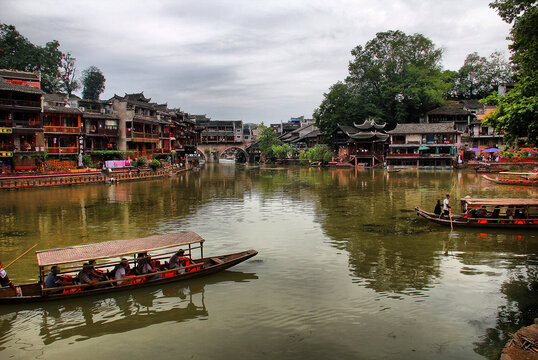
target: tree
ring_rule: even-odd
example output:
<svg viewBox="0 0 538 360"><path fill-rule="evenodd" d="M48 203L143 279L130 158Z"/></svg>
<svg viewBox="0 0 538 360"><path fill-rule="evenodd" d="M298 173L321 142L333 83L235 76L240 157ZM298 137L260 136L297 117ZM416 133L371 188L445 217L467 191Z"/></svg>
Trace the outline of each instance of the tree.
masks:
<svg viewBox="0 0 538 360"><path fill-rule="evenodd" d="M329 135L340 124L344 125L351 124L358 119L361 112L361 104L356 101L357 98L353 95L351 89L348 85L341 82L338 82L331 87L329 92L324 94L324 98L321 104L314 112L313 116L316 122L316 125L322 134L325 134L326 138L326 142L330 143L331 139Z"/></svg>
<svg viewBox="0 0 538 360"><path fill-rule="evenodd" d="M467 55L463 65L459 70L454 79L454 86L450 96L460 99L482 99L493 93L501 83L511 82L513 78L513 66L504 57L502 53L498 52L492 53L489 58L479 56L477 52Z"/></svg>
<svg viewBox="0 0 538 360"><path fill-rule="evenodd" d="M503 131L505 139L509 144L517 144L519 139L523 138L526 143L532 146L538 146L538 31L538 9L536 0L496 0L489 5L496 10L503 20L513 25L510 33L512 42L509 47L512 53L511 59L515 66L516 72L516 83L513 89L503 96L495 94L486 99L486 103L498 105L497 109L484 120L485 124L493 126L498 131Z"/></svg>
<svg viewBox="0 0 538 360"><path fill-rule="evenodd" d="M293 149L291 148L289 144L282 144L280 145L273 145L272 148L272 153L276 155L278 159L283 160L281 159L286 159L291 154Z"/></svg>
<svg viewBox="0 0 538 360"><path fill-rule="evenodd" d="M63 54L59 49L60 43L55 40L46 43L44 47L36 46L18 32L14 25L0 24L0 68L12 69L21 71L38 72L41 74L41 88L48 93L57 92L60 88L60 73L59 69L61 65Z"/></svg>
<svg viewBox="0 0 538 360"><path fill-rule="evenodd" d="M77 90L80 88L80 84L76 79L76 69L75 64L76 58L72 57L70 52L64 55L62 59L62 63L61 76L60 76L62 84L62 89L67 93L68 97L72 94L72 92Z"/></svg>
<svg viewBox="0 0 538 360"><path fill-rule="evenodd" d="M89 68L84 70L82 74L82 82L83 88L82 97L85 99L98 100L100 95L105 89L105 83L106 79L100 69L95 66L90 66Z"/></svg>
<svg viewBox="0 0 538 360"><path fill-rule="evenodd" d="M261 151L267 158L271 159L274 157L273 146L282 144L281 140L278 138L278 134L274 132L271 127L266 127L263 123L257 128L261 129L260 134L258 140L259 147Z"/></svg>
<svg viewBox="0 0 538 360"><path fill-rule="evenodd" d="M369 118L374 118L381 122L386 122L393 126L398 123L417 122L422 115L444 102L444 96L451 87L450 76L441 71L442 50L435 47L432 41L420 34L408 35L400 31L388 31L379 33L363 47L359 45L351 51L354 58L349 65L349 75L346 79L345 84L337 83L325 97L321 105L314 113L317 125L326 130L334 126L335 122L345 126Z"/></svg>

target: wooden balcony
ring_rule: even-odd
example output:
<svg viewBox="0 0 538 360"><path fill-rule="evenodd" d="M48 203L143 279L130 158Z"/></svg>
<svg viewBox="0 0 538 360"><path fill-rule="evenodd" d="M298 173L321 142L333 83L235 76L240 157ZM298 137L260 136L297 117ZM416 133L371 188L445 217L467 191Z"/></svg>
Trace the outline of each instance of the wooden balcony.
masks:
<svg viewBox="0 0 538 360"><path fill-rule="evenodd" d="M54 133L75 134L80 134L81 130L81 127L77 127L57 126L43 126L43 131L46 133Z"/></svg>
<svg viewBox="0 0 538 360"><path fill-rule="evenodd" d="M12 99L0 98L0 105L4 106L15 107L36 108L42 109L41 108L41 102L39 99L38 101L32 100L18 100Z"/></svg>
<svg viewBox="0 0 538 360"><path fill-rule="evenodd" d="M74 146L76 147L46 147L46 152L49 154L77 154L78 152L78 147Z"/></svg>

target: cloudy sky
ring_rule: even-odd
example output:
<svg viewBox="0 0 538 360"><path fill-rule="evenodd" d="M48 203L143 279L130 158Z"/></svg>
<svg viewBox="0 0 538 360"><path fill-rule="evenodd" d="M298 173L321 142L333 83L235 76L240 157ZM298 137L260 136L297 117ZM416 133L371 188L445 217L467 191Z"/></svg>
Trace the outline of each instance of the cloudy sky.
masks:
<svg viewBox="0 0 538 360"><path fill-rule="evenodd" d="M311 117L331 85L346 78L351 49L374 38L376 33L389 30L401 30L408 34L420 33L431 39L437 47L444 49L443 65L445 69L459 70L468 53L476 51L484 57L496 50L507 51L509 28L488 5L491 0L271 0L212 0L88 1L66 0L2 0L0 22L15 25L18 31L35 44L42 45L51 40L59 40L62 52L70 52L76 59L78 73L93 64L101 69L106 78L106 89L101 98L143 91L145 96L193 114L205 114L215 120L239 119L248 122L276 123L297 116Z"/></svg>

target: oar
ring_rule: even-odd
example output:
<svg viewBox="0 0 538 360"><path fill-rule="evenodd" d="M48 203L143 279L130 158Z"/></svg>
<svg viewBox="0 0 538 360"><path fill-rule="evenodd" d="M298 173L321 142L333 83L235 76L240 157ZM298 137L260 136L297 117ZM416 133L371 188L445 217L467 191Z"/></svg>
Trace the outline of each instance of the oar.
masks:
<svg viewBox="0 0 538 360"><path fill-rule="evenodd" d="M12 261L7 265L2 268L6 269L15 262L25 255L39 244L36 243L35 245L30 248L22 254Z"/></svg>

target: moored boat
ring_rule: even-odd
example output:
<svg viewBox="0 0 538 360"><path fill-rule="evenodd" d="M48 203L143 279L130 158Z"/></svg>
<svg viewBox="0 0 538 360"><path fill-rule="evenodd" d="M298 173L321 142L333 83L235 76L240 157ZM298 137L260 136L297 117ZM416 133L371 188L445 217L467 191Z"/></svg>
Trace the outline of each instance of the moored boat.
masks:
<svg viewBox="0 0 538 360"><path fill-rule="evenodd" d="M131 289L184 280L216 273L242 262L256 255L258 251L250 250L234 253L203 258L203 244L205 240L199 235L193 232L182 232L135 239L108 241L46 250L36 251L37 262L39 269L39 282L19 285L21 296L16 296L12 288L0 288L0 303L17 303L56 300ZM119 263L121 257L133 257L128 260L130 267L140 261L140 254L150 255L155 272L140 274L135 273L124 279L122 285L118 285L120 280L113 279L100 281L91 284L82 284L76 281L77 275L83 267L82 263L93 260L97 261L95 269L105 274L113 267ZM60 276L67 276L75 280L71 285L45 288L46 267L59 266L68 266L61 271ZM168 269L166 260L182 249L187 257L186 265L178 268ZM192 257L193 253L197 248L200 252L200 258L196 259Z"/></svg>
<svg viewBox="0 0 538 360"><path fill-rule="evenodd" d="M492 178L486 175L482 175L482 177L489 181L497 184L510 185L515 185L534 186L538 186L538 180L533 179L519 178L515 179L507 178Z"/></svg>
<svg viewBox="0 0 538 360"><path fill-rule="evenodd" d="M461 200L461 214L447 216L439 215L426 211L417 206L415 208L417 215L421 216L428 220L441 225L487 228L506 228L529 229L538 229L538 199L525 199L521 198L501 199L486 199L466 197Z"/></svg>

